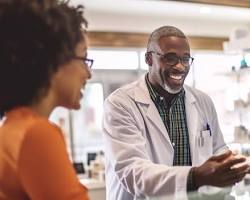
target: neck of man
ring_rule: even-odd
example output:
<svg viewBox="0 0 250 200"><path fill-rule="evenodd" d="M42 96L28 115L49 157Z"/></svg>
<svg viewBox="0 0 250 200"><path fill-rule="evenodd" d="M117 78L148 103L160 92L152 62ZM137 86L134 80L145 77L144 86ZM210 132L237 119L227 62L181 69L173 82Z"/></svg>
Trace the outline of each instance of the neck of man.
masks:
<svg viewBox="0 0 250 200"><path fill-rule="evenodd" d="M165 101L169 108L170 106L172 101L175 97L179 95L179 93L173 94L172 94L167 91L159 84L155 81L154 80L151 76L148 76L149 81L154 89L155 89L160 96L164 97Z"/></svg>

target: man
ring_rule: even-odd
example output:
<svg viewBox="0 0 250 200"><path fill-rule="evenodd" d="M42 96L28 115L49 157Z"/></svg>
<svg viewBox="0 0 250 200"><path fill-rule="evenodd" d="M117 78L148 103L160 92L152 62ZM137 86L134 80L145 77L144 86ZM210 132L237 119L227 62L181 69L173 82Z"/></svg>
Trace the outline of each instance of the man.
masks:
<svg viewBox="0 0 250 200"><path fill-rule="evenodd" d="M145 60L149 67L149 72L139 80L123 87L111 94L105 102L104 119L104 134L106 149L106 172L107 200L134 200L163 195L172 195L176 198L185 196L187 191L193 191L204 185L221 186L229 186L243 179L249 166L241 163L241 167L232 168L235 164L244 162L245 158L237 158L227 149L219 126L215 109L211 99L205 94L197 90L184 85L184 81L188 73L193 60L190 54L188 39L181 30L171 26L164 26L155 30L149 38ZM212 154L221 154L216 156Z"/></svg>

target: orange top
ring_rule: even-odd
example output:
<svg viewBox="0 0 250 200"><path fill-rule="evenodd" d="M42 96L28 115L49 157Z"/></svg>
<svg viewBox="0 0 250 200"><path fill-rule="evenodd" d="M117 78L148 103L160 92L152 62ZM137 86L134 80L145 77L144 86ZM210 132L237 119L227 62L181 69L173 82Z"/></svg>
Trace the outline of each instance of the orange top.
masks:
<svg viewBox="0 0 250 200"><path fill-rule="evenodd" d="M68 157L65 144L61 130L56 125L52 124L45 118L41 117L28 108L23 107L21 108L17 108L7 113L6 119L4 119L3 123L0 127L0 200L78 200L88 200L87 189L81 185L77 178L76 174Z"/></svg>

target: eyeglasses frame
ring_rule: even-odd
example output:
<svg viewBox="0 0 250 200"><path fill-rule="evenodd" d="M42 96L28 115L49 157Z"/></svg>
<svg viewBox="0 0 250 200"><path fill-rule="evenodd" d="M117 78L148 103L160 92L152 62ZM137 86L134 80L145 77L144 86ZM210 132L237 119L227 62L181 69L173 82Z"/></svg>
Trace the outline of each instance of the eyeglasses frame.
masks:
<svg viewBox="0 0 250 200"><path fill-rule="evenodd" d="M183 62L182 57L178 56L177 55L178 61L178 62L174 64L173 64L169 66L174 66L178 64L179 62L185 67L189 67L193 64L194 58L190 56L189 55L189 59L191 59L191 64L187 65L184 65ZM167 54L162 54L158 52L154 51L150 51L146 53L154 53L159 56L162 57L163 57Z"/></svg>
<svg viewBox="0 0 250 200"><path fill-rule="evenodd" d="M93 59L86 58L78 56L74 56L74 59L82 60L90 69L92 68L94 61ZM91 64L88 64L89 63Z"/></svg>

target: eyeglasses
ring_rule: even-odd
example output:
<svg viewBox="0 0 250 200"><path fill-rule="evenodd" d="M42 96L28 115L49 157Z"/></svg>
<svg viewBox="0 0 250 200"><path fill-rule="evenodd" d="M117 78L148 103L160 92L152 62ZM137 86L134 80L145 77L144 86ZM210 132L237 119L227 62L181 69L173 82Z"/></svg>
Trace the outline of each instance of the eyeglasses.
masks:
<svg viewBox="0 0 250 200"><path fill-rule="evenodd" d="M151 51L147 53L154 53L159 56L160 56L160 57L162 61L163 62L171 66L175 66L176 65L180 62L184 67L188 67L192 65L194 58L188 55L186 55L182 57L177 56L175 53L170 53L162 54L154 51Z"/></svg>
<svg viewBox="0 0 250 200"><path fill-rule="evenodd" d="M92 59L85 58L83 57L75 56L74 59L82 60L88 67L88 68L92 68L94 60Z"/></svg>

